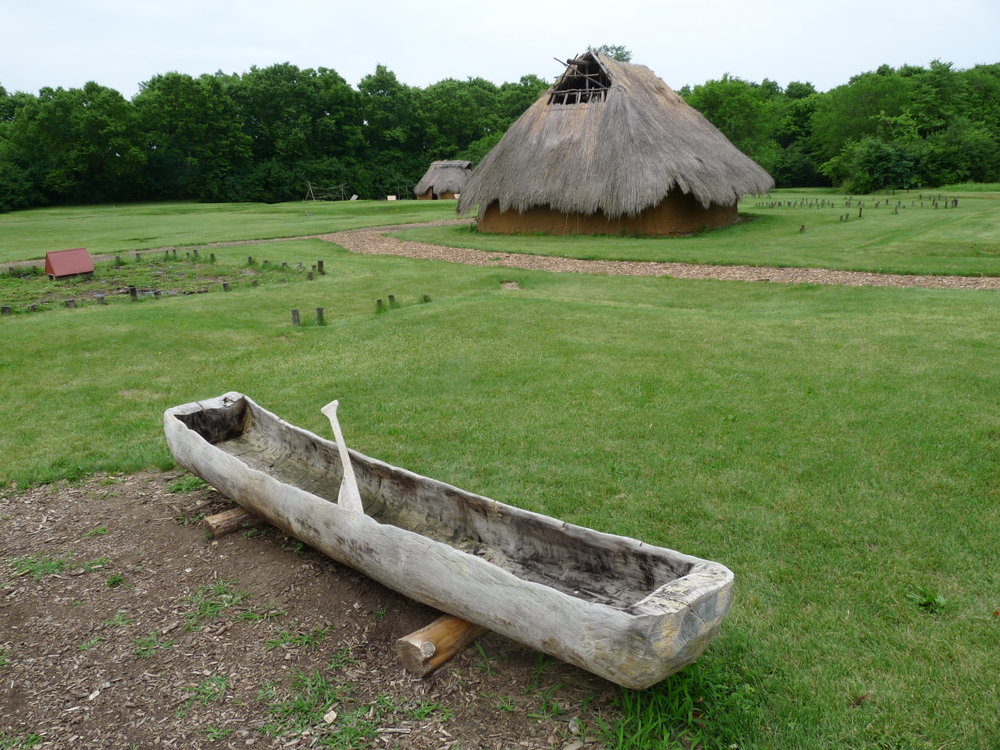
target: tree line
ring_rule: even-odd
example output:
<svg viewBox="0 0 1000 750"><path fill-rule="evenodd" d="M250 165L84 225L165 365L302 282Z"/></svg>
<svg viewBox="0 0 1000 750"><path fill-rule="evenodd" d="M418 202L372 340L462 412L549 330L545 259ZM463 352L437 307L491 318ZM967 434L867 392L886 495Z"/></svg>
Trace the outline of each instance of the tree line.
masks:
<svg viewBox="0 0 1000 750"><path fill-rule="evenodd" d="M907 65L895 69L887 65L852 77L848 83L821 94L810 83L792 82L784 89L766 78L761 85L727 76L679 92L689 104L700 111L741 150L753 158L774 177L779 187L837 186L858 194L881 189L944 185L965 182L1000 182L1000 63L956 71L951 64L934 60L927 68Z"/></svg>
<svg viewBox="0 0 1000 750"><path fill-rule="evenodd" d="M211 202L255 201L272 202L302 199L309 184L366 199L409 191L434 159L467 159L477 163L550 83L532 74L499 86L483 79L445 80L423 88L407 86L382 65L354 88L332 69L300 69L286 62L236 75L157 74L129 101L113 89L91 82L79 89L43 88L37 95L0 89L0 211L52 204L189 199ZM785 187L836 185L855 192L971 181L1000 182L1000 63L959 70L936 60L928 66L879 67L823 94L808 83L792 82L784 89L769 79L759 84L728 76L678 92Z"/></svg>

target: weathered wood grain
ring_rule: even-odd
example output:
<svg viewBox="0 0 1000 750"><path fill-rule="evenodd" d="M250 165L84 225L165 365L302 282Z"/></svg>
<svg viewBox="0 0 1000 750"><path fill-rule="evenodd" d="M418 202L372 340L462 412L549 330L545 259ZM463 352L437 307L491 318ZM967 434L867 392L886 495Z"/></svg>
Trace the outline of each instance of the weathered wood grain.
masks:
<svg viewBox="0 0 1000 750"><path fill-rule="evenodd" d="M646 688L697 659L714 636L732 600L733 573L720 564L623 537L606 534L512 507L348 450L364 512L337 503L343 476L340 446L287 423L237 392L168 410L164 418L166 436L176 461L240 504L305 543L409 597L543 651L630 688Z"/></svg>
<svg viewBox="0 0 1000 750"><path fill-rule="evenodd" d="M489 632L486 628L452 616L443 616L425 627L397 640L397 652L404 667L409 673L421 677L425 676L446 662L476 640Z"/></svg>

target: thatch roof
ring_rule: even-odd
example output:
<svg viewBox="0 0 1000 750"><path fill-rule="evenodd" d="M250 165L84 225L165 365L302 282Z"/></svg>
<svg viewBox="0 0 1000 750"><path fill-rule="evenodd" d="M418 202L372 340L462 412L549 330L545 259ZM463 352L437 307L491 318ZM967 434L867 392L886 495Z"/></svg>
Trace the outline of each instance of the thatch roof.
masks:
<svg viewBox="0 0 1000 750"><path fill-rule="evenodd" d="M460 160L433 161L428 170L413 190L416 195L423 195L433 186L435 194L452 193L461 193L472 171L472 162Z"/></svg>
<svg viewBox="0 0 1000 750"><path fill-rule="evenodd" d="M457 211L464 216L478 204L481 218L488 205L498 200L501 212L547 205L561 212L591 214L601 209L608 218L632 217L657 204L675 187L694 196L706 208L712 204L732 206L746 193L764 192L775 186L772 178L645 66L621 63L592 50L571 61L564 75L517 120L480 164L462 191Z"/></svg>

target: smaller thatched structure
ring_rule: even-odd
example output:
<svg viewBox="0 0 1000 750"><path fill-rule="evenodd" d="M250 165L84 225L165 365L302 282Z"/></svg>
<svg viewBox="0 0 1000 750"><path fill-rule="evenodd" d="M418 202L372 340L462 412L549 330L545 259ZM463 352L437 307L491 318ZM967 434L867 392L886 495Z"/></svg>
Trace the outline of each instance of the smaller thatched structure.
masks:
<svg viewBox="0 0 1000 750"><path fill-rule="evenodd" d="M460 160L433 161L428 170L414 189L417 199L456 199L462 191L472 171L472 162Z"/></svg>
<svg viewBox="0 0 1000 750"><path fill-rule="evenodd" d="M619 62L593 50L569 61L564 75L517 120L478 166L459 197L458 212L463 216L478 206L478 224L480 231L510 233L677 235L730 224L738 219L737 204L743 194L765 192L775 185L771 177L646 67Z"/></svg>

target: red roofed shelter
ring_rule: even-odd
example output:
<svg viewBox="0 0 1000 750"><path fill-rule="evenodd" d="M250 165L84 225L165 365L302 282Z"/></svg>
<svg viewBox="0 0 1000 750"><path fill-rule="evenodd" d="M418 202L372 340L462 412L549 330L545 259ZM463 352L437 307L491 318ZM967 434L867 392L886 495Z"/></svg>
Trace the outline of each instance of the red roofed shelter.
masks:
<svg viewBox="0 0 1000 750"><path fill-rule="evenodd" d="M58 251L46 252L45 272L51 281L56 278L92 273L96 270L86 248L77 248Z"/></svg>

